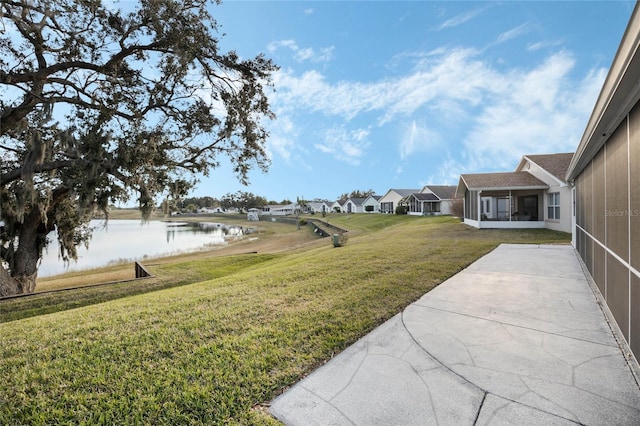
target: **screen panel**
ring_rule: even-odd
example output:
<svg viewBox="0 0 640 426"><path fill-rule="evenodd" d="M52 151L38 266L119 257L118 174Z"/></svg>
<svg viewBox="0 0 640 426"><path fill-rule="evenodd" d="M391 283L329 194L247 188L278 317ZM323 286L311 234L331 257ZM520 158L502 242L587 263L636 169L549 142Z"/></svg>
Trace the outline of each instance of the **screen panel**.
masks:
<svg viewBox="0 0 640 426"><path fill-rule="evenodd" d="M631 301L631 317L630 321L631 325L630 334L631 338L630 346L637 359L640 358L640 278L632 274L631 279L631 295L630 293Z"/></svg>
<svg viewBox="0 0 640 426"><path fill-rule="evenodd" d="M593 176L593 170L592 163L589 164L583 172L584 178L583 184L584 210L584 223L583 227L588 233L592 234L593 230L593 182L592 184Z"/></svg>
<svg viewBox="0 0 640 426"><path fill-rule="evenodd" d="M629 342L629 270L615 258L611 254L607 253L607 295L606 300L611 312L613 315L627 342Z"/></svg>
<svg viewBox="0 0 640 426"><path fill-rule="evenodd" d="M593 267L591 273L592 277L600 291L600 292L604 297L606 294L606 282L605 278L606 266L605 268L606 253L604 249L599 244L594 244L593 251Z"/></svg>
<svg viewBox="0 0 640 426"><path fill-rule="evenodd" d="M629 127L629 168L630 174L629 178L630 186L630 206L629 210L630 218L630 227L629 231L630 237L630 263L635 269L640 271L640 106L636 104L630 114Z"/></svg>
<svg viewBox="0 0 640 426"><path fill-rule="evenodd" d="M593 226L592 234L596 239L604 244L605 240L605 220L606 216L605 212L606 208L605 198L603 195L605 192L605 160L604 149L603 147L594 158L592 164L593 206L591 210Z"/></svg>
<svg viewBox="0 0 640 426"><path fill-rule="evenodd" d="M628 245L629 241L628 216L628 159L626 121L624 121L614 133L606 145L605 156L606 163L605 172L606 209L605 213L606 227L606 245L623 259L628 260Z"/></svg>

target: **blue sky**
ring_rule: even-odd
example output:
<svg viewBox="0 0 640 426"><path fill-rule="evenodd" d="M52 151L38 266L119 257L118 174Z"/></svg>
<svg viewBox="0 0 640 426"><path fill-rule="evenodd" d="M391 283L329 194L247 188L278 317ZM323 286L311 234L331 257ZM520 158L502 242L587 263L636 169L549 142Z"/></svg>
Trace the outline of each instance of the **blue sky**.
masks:
<svg viewBox="0 0 640 426"><path fill-rule="evenodd" d="M201 180L192 195L217 197L242 189L272 200L320 198L334 200L342 193L371 189L382 196L389 188L420 188L426 184L456 184L460 174L513 170L523 154L566 152L575 151L635 4L629 1L512 2L360 1L229 1L211 8L223 31L221 46L249 59L262 51L281 68L274 76L275 91L269 95L277 120L265 123L270 132L267 148L272 163L268 172L252 171L248 188L239 184L226 163Z"/></svg>

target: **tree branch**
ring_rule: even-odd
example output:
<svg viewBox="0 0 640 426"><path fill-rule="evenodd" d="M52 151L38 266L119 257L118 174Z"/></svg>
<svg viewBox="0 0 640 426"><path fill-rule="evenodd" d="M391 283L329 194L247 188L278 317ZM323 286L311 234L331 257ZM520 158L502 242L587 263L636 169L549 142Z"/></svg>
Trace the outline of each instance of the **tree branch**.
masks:
<svg viewBox="0 0 640 426"><path fill-rule="evenodd" d="M71 160L59 160L55 161L41 164L37 165L33 168L33 173L41 173L59 169L66 167L72 166L75 162ZM20 167L12 170L4 174L0 175L0 187L4 186L8 184L21 178L23 174L24 168Z"/></svg>

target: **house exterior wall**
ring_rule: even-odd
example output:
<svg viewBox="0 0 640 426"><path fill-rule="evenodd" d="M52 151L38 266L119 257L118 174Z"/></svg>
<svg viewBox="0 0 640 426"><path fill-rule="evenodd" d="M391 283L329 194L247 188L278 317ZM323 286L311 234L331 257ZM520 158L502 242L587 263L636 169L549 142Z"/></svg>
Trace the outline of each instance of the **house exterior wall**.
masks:
<svg viewBox="0 0 640 426"><path fill-rule="evenodd" d="M343 208L343 212L350 213L363 213L364 209L362 205L358 205L349 199L344 205Z"/></svg>
<svg viewBox="0 0 640 426"><path fill-rule="evenodd" d="M627 342L637 359L640 355L640 189L638 185L640 181L640 108L637 103L631 111L576 179L576 248L600 291Z"/></svg>
<svg viewBox="0 0 640 426"><path fill-rule="evenodd" d="M260 214L263 215L279 216L290 215L294 213L294 204L286 206L264 206Z"/></svg>
<svg viewBox="0 0 640 426"><path fill-rule="evenodd" d="M640 106L638 102L640 98L640 52L640 3L636 3L633 13L575 155L572 160L567 176L575 185L575 200L576 204L574 238L576 248L636 360L640 357Z"/></svg>
<svg viewBox="0 0 640 426"><path fill-rule="evenodd" d="M545 228L569 233L572 232L573 200L572 188L565 183L561 183L544 169L534 162L527 159L526 164L521 169L530 173L548 185L549 189L545 191L543 198L541 216L539 217L544 217L545 224ZM559 193L560 211L560 219L549 218L549 198L548 194Z"/></svg>
<svg viewBox="0 0 640 426"><path fill-rule="evenodd" d="M372 197L368 197L363 203L363 209L365 213L380 213L380 206L379 201ZM368 207L373 210L369 211L368 211L367 207Z"/></svg>
<svg viewBox="0 0 640 426"><path fill-rule="evenodd" d="M330 212L330 208L326 203L312 202L308 204L308 208L309 212L318 213L323 213L323 211L326 213Z"/></svg>
<svg viewBox="0 0 640 426"><path fill-rule="evenodd" d="M549 229L570 233L572 230L572 218L573 214L572 189L565 185L559 185L555 186L550 186L549 190L545 191L544 200L544 212L545 227ZM549 199L548 195L552 193L558 193L560 198L560 219L554 219L549 217Z"/></svg>
<svg viewBox="0 0 640 426"><path fill-rule="evenodd" d="M444 215L452 215L453 213L453 205L454 201L452 200L442 200L440 203L440 210L439 214Z"/></svg>
<svg viewBox="0 0 640 426"><path fill-rule="evenodd" d="M382 209L383 203L392 203L390 211L383 211L383 213L395 213L395 209L397 208L399 201L403 199L402 195L394 191L390 191L386 194L379 200Z"/></svg>

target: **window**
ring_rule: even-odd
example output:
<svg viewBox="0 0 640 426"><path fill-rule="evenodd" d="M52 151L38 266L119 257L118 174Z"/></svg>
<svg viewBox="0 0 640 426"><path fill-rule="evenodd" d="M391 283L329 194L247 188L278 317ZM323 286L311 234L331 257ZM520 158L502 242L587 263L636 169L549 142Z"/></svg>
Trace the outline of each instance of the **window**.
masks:
<svg viewBox="0 0 640 426"><path fill-rule="evenodd" d="M559 192L554 192L556 193L551 193L547 194L548 200L548 219L555 220L560 220L560 201Z"/></svg>
<svg viewBox="0 0 640 426"><path fill-rule="evenodd" d="M425 210L425 212L434 213L439 213L441 210L440 205L442 204L439 202L429 202L428 204L427 202L427 207Z"/></svg>
<svg viewBox="0 0 640 426"><path fill-rule="evenodd" d="M422 203L415 198L416 197L411 197L410 200L410 212L418 212L418 213L422 212Z"/></svg>
<svg viewBox="0 0 640 426"><path fill-rule="evenodd" d="M383 202L380 204L381 212L384 213L393 213L393 202Z"/></svg>
<svg viewBox="0 0 640 426"><path fill-rule="evenodd" d="M490 199L484 199L482 203L482 213L489 214L490 214Z"/></svg>

